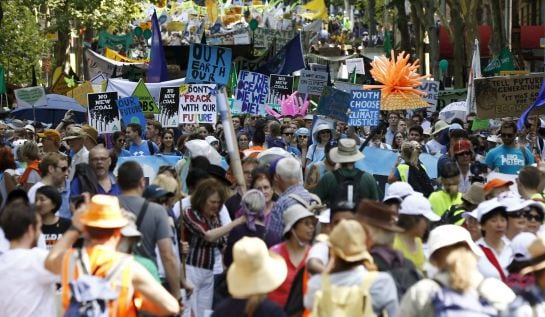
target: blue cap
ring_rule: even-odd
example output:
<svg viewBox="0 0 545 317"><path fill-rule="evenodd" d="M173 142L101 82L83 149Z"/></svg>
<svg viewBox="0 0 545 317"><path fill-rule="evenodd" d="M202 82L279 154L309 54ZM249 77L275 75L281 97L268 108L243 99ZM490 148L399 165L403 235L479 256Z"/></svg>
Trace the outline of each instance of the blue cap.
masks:
<svg viewBox="0 0 545 317"><path fill-rule="evenodd" d="M296 130L295 135L299 136L300 135L304 135L309 136L309 129L305 128L300 128Z"/></svg>
<svg viewBox="0 0 545 317"><path fill-rule="evenodd" d="M449 131L456 130L463 130L463 129L461 125L457 123L454 123L449 126Z"/></svg>

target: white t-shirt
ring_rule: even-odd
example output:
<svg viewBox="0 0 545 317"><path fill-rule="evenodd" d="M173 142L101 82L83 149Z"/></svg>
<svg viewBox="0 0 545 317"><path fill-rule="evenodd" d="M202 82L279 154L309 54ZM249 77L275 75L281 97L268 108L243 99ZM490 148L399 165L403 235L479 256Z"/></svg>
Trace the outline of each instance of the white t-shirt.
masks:
<svg viewBox="0 0 545 317"><path fill-rule="evenodd" d="M36 316L55 316L57 312L55 299L56 289L55 283L60 283L60 276L55 275L45 269L44 262L48 252L45 250L35 248L31 249L10 249L0 257L0 297L0 316L14 316L23 317L27 316L31 317Z"/></svg>
<svg viewBox="0 0 545 317"><path fill-rule="evenodd" d="M503 270L503 272L507 277L508 273L506 269L508 265L512 262L513 256L512 248L510 246L510 242L505 238L503 239L504 245L501 254L498 255L494 249L490 248L484 240L484 238L482 238L476 241L476 245L482 245L490 249L494 254L496 258ZM496 278L501 280L501 276L497 269L493 266L486 256L482 256L478 262L478 269L481 274L485 277L491 277Z"/></svg>
<svg viewBox="0 0 545 317"><path fill-rule="evenodd" d="M40 181L36 183L29 189L29 190L27 194L30 203L33 204L35 203L36 193L37 190L41 187L45 186L46 185L42 182Z"/></svg>

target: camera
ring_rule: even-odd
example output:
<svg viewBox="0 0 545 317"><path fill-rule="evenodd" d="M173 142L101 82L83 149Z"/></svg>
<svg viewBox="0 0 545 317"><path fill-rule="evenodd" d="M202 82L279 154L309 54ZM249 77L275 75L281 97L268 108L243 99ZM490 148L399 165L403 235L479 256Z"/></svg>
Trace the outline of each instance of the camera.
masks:
<svg viewBox="0 0 545 317"><path fill-rule="evenodd" d="M476 161L470 165L470 171L472 175L471 177L470 175L470 181L471 183L478 182L484 183L486 180L484 176L482 176L482 175L487 173L488 169L487 165L478 161Z"/></svg>

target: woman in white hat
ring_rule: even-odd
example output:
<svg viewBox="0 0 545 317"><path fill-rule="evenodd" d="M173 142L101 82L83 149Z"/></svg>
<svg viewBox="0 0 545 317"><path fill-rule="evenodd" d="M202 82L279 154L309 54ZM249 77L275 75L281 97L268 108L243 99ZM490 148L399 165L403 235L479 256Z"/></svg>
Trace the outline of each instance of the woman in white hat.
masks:
<svg viewBox="0 0 545 317"><path fill-rule="evenodd" d="M265 244L261 239L254 237L245 237L235 243L233 250L233 262L230 266L227 272L227 276L228 290L232 297L224 300L215 310L212 316L216 316L220 317L231 316L263 317L267 316L274 317L278 316L281 317L286 315L281 307L276 303L266 298L267 294L280 286L286 278L288 270L285 261L277 254L268 250Z"/></svg>
<svg viewBox="0 0 545 317"><path fill-rule="evenodd" d="M434 213L428 200L422 195L417 193L408 196L402 201L399 213L399 217L397 225L406 231L396 234L393 247L402 253L406 258L412 262L419 271L423 271L426 260L424 252L422 240L428 230L430 221L439 221L440 217Z"/></svg>
<svg viewBox="0 0 545 317"><path fill-rule="evenodd" d="M310 244L314 236L317 220L314 214L301 204L295 204L286 209L283 214L284 232L283 230L284 241L272 247L271 250L284 258L288 268L287 278L281 286L269 294L269 298L283 307L286 305L292 284L297 272L303 268L310 249Z"/></svg>
<svg viewBox="0 0 545 317"><path fill-rule="evenodd" d="M313 138L313 143L308 149L306 157L306 161L305 166L308 167L310 163L313 163L321 161L325 158L325 146L332 138L332 131L330 125L327 123L323 122L316 125L312 134Z"/></svg>
<svg viewBox="0 0 545 317"><path fill-rule="evenodd" d="M428 243L430 256L429 260L439 271L432 279L428 278L420 281L410 288L405 294L401 302L398 316L409 317L421 317L448 316L464 316L464 313L472 312L476 316L494 316L505 309L510 302L515 298L515 294L503 283L499 280L494 278L486 278L477 270L477 259L484 256L482 251L471 239L469 232L461 226L453 225L442 225L431 231ZM452 301L447 305L446 300Z"/></svg>
<svg viewBox="0 0 545 317"><path fill-rule="evenodd" d="M367 240L364 229L358 221L342 219L330 233L328 242L332 259L326 275L315 275L309 280L304 301L305 307L312 310L313 316L330 316L327 307L322 306L320 297L335 295L324 292L328 283L337 287L345 287L358 286L367 287L371 298L371 307L365 306L364 311L371 310L378 316L387 311L387 316L396 316L398 309L398 297L395 283L390 273L378 272L372 257L368 252L366 244Z"/></svg>

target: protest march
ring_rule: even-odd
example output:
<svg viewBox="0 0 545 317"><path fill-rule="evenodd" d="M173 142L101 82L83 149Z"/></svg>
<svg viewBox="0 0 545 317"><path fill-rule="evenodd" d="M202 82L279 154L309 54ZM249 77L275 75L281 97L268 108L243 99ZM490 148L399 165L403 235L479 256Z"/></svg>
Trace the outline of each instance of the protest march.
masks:
<svg viewBox="0 0 545 317"><path fill-rule="evenodd" d="M442 6L413 0L357 3L319 0L303 1L121 1L68 4L60 10L55 2L32 8L21 0L16 5L0 2L0 31L12 32L16 24L33 39L29 42L8 41L0 34L0 286L0 316L238 316L391 317L450 316L545 317L545 81L543 54L545 27L528 24L540 19L545 5L522 0L501 9L490 1L448 1ZM69 29L57 28L58 21L64 21ZM504 26L493 24L507 15ZM28 53L34 63L19 58ZM32 45L45 48L39 55ZM15 54L11 46L21 46Z"/></svg>

